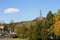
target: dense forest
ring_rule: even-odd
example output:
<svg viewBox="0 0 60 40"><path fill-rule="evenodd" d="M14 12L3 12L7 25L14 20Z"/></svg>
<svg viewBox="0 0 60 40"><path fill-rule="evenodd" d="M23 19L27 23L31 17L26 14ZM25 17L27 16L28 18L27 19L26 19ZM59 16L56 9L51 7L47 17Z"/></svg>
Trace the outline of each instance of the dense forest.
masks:
<svg viewBox="0 0 60 40"><path fill-rule="evenodd" d="M14 23L15 22L11 21L10 24L6 24L4 23L1 25L4 25L4 29L2 30L6 33L9 33L9 31L15 32L18 36L18 38L26 38L30 40L42 40L55 39L59 39L60 37L60 9L58 9L56 13L54 13L51 11L48 12L45 18L44 16L42 20L38 19L38 17L35 19L31 21L26 21Z"/></svg>

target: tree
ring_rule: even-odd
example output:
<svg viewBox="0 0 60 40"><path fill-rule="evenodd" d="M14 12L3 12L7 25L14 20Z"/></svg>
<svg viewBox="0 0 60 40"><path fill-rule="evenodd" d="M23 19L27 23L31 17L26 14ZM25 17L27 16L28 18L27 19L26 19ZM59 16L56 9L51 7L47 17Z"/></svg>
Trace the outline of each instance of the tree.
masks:
<svg viewBox="0 0 60 40"><path fill-rule="evenodd" d="M54 27L54 31L55 35L60 36L60 21L59 21L54 24L55 26Z"/></svg>
<svg viewBox="0 0 60 40"><path fill-rule="evenodd" d="M3 22L4 27L3 31L9 32L8 31L8 25L4 23Z"/></svg>
<svg viewBox="0 0 60 40"><path fill-rule="evenodd" d="M46 20L39 20L41 21L36 21L36 23L33 27L33 25L30 26L30 35L29 40L47 40L49 35L47 29L47 25L45 24L47 24Z"/></svg>
<svg viewBox="0 0 60 40"><path fill-rule="evenodd" d="M9 32L13 32L14 31L15 23L13 21L12 19L8 27Z"/></svg>
<svg viewBox="0 0 60 40"><path fill-rule="evenodd" d="M17 34L19 38L25 38L26 37L26 33L28 29L27 28L25 25L26 24L22 24L17 26L16 25L15 29L14 29Z"/></svg>
<svg viewBox="0 0 60 40"><path fill-rule="evenodd" d="M43 19L42 24L43 25L41 31L41 36L42 40L47 40L49 36L48 32L47 29L48 31L47 26L47 22L48 21L44 20Z"/></svg>
<svg viewBox="0 0 60 40"><path fill-rule="evenodd" d="M35 24L34 29L32 35L32 39L35 40L41 40L41 30L43 26L42 23L42 21L36 21L36 26Z"/></svg>
<svg viewBox="0 0 60 40"><path fill-rule="evenodd" d="M47 23L48 23L48 27L52 26L53 22L53 18L54 16L52 12L50 11L49 11L46 17Z"/></svg>
<svg viewBox="0 0 60 40"><path fill-rule="evenodd" d="M56 36L60 36L60 9L59 9L54 17L54 33Z"/></svg>
<svg viewBox="0 0 60 40"><path fill-rule="evenodd" d="M33 27L32 22L29 29L29 40L33 40Z"/></svg>

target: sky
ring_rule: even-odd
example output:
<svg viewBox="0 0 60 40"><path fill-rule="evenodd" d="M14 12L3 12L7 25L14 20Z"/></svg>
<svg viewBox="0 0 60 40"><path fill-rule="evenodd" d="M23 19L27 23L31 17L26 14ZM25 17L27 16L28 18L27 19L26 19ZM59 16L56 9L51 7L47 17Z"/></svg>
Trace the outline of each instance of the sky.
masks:
<svg viewBox="0 0 60 40"><path fill-rule="evenodd" d="M42 10L42 16L45 17L46 17L46 16L49 10L50 11L51 10L54 14L60 7L60 0L0 0L0 22L3 22L8 23L12 20L15 22L27 21L32 20L39 16L40 10Z"/></svg>

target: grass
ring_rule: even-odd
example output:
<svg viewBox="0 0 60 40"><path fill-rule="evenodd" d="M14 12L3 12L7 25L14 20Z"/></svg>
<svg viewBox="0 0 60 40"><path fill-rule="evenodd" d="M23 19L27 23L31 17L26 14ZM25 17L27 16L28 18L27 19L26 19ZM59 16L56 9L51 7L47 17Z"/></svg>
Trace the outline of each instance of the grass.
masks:
<svg viewBox="0 0 60 40"><path fill-rule="evenodd" d="M28 40L26 39L15 38L10 38L8 39L4 39L7 40Z"/></svg>

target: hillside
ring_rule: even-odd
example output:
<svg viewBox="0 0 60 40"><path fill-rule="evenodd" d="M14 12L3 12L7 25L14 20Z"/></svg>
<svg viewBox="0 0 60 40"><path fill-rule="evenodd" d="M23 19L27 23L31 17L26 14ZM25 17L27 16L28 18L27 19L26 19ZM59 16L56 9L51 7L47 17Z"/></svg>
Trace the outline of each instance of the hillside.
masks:
<svg viewBox="0 0 60 40"><path fill-rule="evenodd" d="M36 23L37 20L38 22L38 18L33 19L35 20L29 21L24 21L15 23L16 27L19 26L24 25L22 24L26 25L26 26L28 29L31 24L34 26ZM44 16L43 19L44 20L45 20Z"/></svg>
<svg viewBox="0 0 60 40"><path fill-rule="evenodd" d="M19 26L23 25L23 24L27 26L28 29L31 24L34 25L35 25L37 19L35 19L31 21L24 21L15 23L16 27Z"/></svg>

